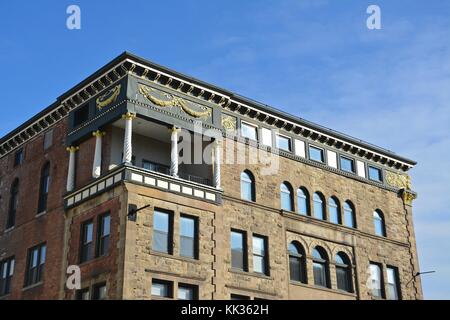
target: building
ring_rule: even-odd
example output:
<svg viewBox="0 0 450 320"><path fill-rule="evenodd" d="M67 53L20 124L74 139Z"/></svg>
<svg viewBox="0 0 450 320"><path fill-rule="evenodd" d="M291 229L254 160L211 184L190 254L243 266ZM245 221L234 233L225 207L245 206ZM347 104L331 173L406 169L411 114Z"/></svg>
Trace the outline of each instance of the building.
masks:
<svg viewBox="0 0 450 320"><path fill-rule="evenodd" d="M412 201L416 196L406 172L417 163L376 146L309 122L150 62L128 53L124 53L61 96L51 105L0 140L0 299L150 299L178 298L205 299L422 299L417 253L412 216ZM76 290L65 287L71 266L80 266L82 289Z"/></svg>

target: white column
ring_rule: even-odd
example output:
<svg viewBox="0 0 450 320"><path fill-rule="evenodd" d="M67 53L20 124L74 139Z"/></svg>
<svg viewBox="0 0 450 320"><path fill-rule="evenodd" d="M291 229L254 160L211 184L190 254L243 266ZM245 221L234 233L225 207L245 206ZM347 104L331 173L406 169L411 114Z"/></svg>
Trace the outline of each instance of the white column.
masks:
<svg viewBox="0 0 450 320"><path fill-rule="evenodd" d="M68 168L67 181L66 190L69 192L74 190L75 184L75 155L79 148L78 146L72 146L65 149L70 152L69 153L69 163Z"/></svg>
<svg viewBox="0 0 450 320"><path fill-rule="evenodd" d="M98 130L92 133L93 135L96 139L95 150L93 164L92 172L92 176L93 178L97 178L101 175L101 171L102 151L102 138L105 134L106 133Z"/></svg>
<svg viewBox="0 0 450 320"><path fill-rule="evenodd" d="M178 177L178 133L181 129L174 127L170 129L171 135L171 159L170 174L173 176Z"/></svg>
<svg viewBox="0 0 450 320"><path fill-rule="evenodd" d="M132 160L132 121L136 116L136 115L129 112L125 113L122 117L125 121L124 146L123 144L123 160L121 160L125 163L131 164Z"/></svg>
<svg viewBox="0 0 450 320"><path fill-rule="evenodd" d="M217 189L221 189L221 141L219 140L215 140L214 145L214 184Z"/></svg>

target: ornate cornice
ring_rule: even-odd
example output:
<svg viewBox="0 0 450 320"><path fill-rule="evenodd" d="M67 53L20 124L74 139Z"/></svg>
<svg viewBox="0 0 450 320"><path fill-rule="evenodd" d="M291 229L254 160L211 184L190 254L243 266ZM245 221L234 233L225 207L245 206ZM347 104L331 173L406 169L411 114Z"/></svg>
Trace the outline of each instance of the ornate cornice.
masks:
<svg viewBox="0 0 450 320"><path fill-rule="evenodd" d="M72 92L42 112L21 126L17 129L0 140L0 158L17 149L26 142L30 140L62 120L67 117L68 113L96 95L105 88L112 85L124 77L129 73L124 70L125 60L120 63L112 66L96 78L92 80L80 88L72 89ZM112 97L114 97L117 86L112 90ZM110 98L106 98L108 104L113 103ZM97 103L106 100L98 99Z"/></svg>
<svg viewBox="0 0 450 320"><path fill-rule="evenodd" d="M0 158L19 147L25 142L67 116L69 112L81 104L97 95L100 91L113 84L128 74L133 75L205 101L221 106L223 110L242 116L255 119L262 123L280 128L286 131L335 148L344 152L358 156L390 168L406 171L414 166L414 162L396 156L389 151L369 144L354 138L308 122L283 113L277 110L234 94L192 78L177 73L127 53L125 53L113 61L108 69L82 87L77 87L69 91L63 99L58 99L57 106L51 108L47 112L43 112L42 116L30 124L24 124L20 131L15 132L0 140ZM100 102L109 100L113 95L106 95Z"/></svg>

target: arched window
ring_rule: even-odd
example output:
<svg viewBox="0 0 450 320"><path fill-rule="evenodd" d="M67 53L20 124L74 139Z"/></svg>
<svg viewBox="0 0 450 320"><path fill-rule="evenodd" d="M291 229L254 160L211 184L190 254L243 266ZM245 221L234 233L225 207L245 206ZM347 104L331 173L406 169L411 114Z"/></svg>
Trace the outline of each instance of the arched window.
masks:
<svg viewBox="0 0 450 320"><path fill-rule="evenodd" d="M349 201L348 200L344 202L344 225L351 228L356 228L356 221L355 217L354 208L353 204Z"/></svg>
<svg viewBox="0 0 450 320"><path fill-rule="evenodd" d="M351 265L350 260L346 254L340 251L335 258L336 275L337 283L337 288L344 291L349 292L353 292L352 284L351 269Z"/></svg>
<svg viewBox="0 0 450 320"><path fill-rule="evenodd" d="M329 216L330 222L337 224L341 224L340 208L339 201L334 197L330 197L328 201Z"/></svg>
<svg viewBox="0 0 450 320"><path fill-rule="evenodd" d="M309 195L306 189L302 187L298 189L297 190L297 197L298 209L298 213L304 215L308 215L309 213Z"/></svg>
<svg viewBox="0 0 450 320"><path fill-rule="evenodd" d="M304 251L302 246L298 242L294 241L289 244L288 248L289 256L290 280L299 282L306 283L306 264Z"/></svg>
<svg viewBox="0 0 450 320"><path fill-rule="evenodd" d="M314 248L312 253L313 261L313 266L314 284L318 286L329 287L328 266L328 260L327 255L324 249L320 247Z"/></svg>
<svg viewBox="0 0 450 320"><path fill-rule="evenodd" d="M9 206L8 217L6 227L7 229L13 227L15 224L16 214L18 201L19 187L19 180L20 179L16 178L13 183L11 187L10 194L10 201Z"/></svg>
<svg viewBox="0 0 450 320"><path fill-rule="evenodd" d="M280 195L281 209L289 211L293 211L293 207L294 207L293 203L292 192L292 188L290 184L286 182L285 182L280 185Z"/></svg>
<svg viewBox="0 0 450 320"><path fill-rule="evenodd" d="M40 186L39 196L38 209L38 213L41 213L46 211L47 207L47 201L49 189L50 177L50 164L48 161L43 167L41 171Z"/></svg>
<svg viewBox="0 0 450 320"><path fill-rule="evenodd" d="M326 220L324 206L324 202L322 194L318 192L317 192L313 194L314 210L314 217L319 219Z"/></svg>
<svg viewBox="0 0 450 320"><path fill-rule="evenodd" d="M241 198L248 201L255 201L255 182L253 174L250 171L246 170L241 173Z"/></svg>
<svg viewBox="0 0 450 320"><path fill-rule="evenodd" d="M375 210L373 213L373 217L375 234L379 236L386 236L385 225L384 217L382 212L379 210Z"/></svg>

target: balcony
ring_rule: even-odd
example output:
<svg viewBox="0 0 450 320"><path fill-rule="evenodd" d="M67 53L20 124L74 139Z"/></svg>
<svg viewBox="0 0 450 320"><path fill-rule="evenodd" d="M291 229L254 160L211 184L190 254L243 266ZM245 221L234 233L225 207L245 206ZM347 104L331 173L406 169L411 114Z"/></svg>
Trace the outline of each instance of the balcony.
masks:
<svg viewBox="0 0 450 320"><path fill-rule="evenodd" d="M110 124L108 143L102 153L102 140L103 134L99 131L94 133L96 141L95 152L92 171L94 179L86 185L75 190L72 169L74 161L69 159L68 186L68 192L65 198L65 207L69 208L97 195L123 182L130 182L211 202L220 203L221 199L220 178L220 164L212 166L213 154L217 154L216 147L211 147L212 140L188 131L174 130L168 124L160 123L139 118L121 119ZM101 173L101 154L105 154L110 158L106 173ZM69 148L74 154L78 148Z"/></svg>

